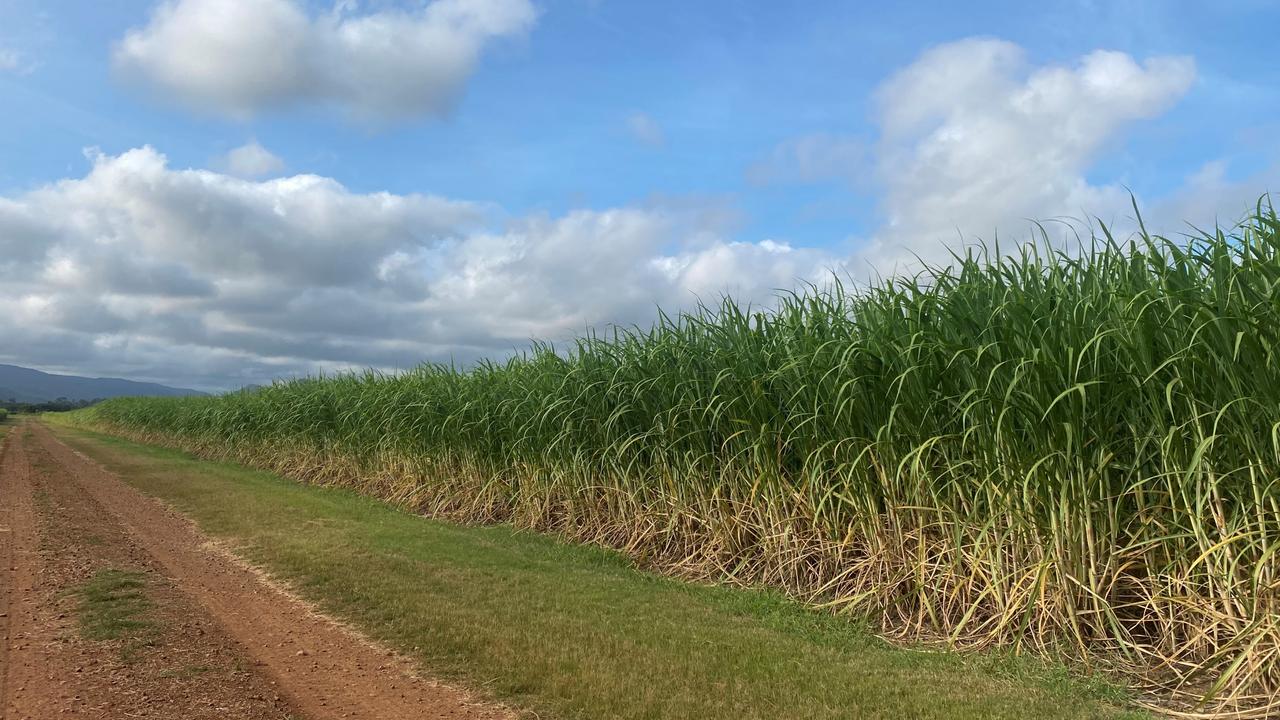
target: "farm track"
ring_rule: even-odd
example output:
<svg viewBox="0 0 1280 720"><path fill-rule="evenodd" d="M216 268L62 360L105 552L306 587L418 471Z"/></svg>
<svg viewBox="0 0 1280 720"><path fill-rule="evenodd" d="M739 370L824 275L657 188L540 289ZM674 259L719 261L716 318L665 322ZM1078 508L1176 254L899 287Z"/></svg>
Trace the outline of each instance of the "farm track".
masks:
<svg viewBox="0 0 1280 720"><path fill-rule="evenodd" d="M63 444L38 422L27 422L9 431L0 465L0 719L87 718L233 718L258 719L404 718L476 720L507 717L506 711L476 703L463 692L415 677L408 663L302 604L208 541L186 518L130 487L105 469ZM154 628L138 646L83 638L77 629L77 600L73 591L103 570L123 571L144 578L148 624Z"/></svg>

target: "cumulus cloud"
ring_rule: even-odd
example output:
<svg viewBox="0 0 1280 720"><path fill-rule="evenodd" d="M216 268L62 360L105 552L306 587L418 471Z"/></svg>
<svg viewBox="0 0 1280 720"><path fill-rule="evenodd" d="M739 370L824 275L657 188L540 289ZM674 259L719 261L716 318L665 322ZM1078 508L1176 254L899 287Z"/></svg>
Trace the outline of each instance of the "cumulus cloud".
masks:
<svg viewBox="0 0 1280 720"><path fill-rule="evenodd" d="M0 361L219 388L287 375L362 366L404 368L424 361L501 356L533 338L562 340L595 326L652 322L657 305L671 311L726 294L759 303L803 280L821 280L848 260L825 250L770 240L744 242L727 231L717 208L678 203L510 217L490 205L423 194L356 193L331 178L309 175L254 179L280 173L269 152L258 146L239 161L224 157L223 172L173 168L157 150L144 147L113 156L91 151L88 173L0 200L0 302L9 310L0 330ZM887 80L877 94L877 138L866 142L825 134L785 143L762 163L760 182L806 182L871 174L879 190L884 220L855 258L888 272L917 253L934 260L956 236L1020 235L1027 218L1128 212L1124 187L1088 179L1093 163L1135 123L1168 110L1195 80L1189 58L1144 59L1101 50L1064 65L1033 66L1017 46L994 40L969 40L936 47ZM250 12L248 3L183 0L164 5L137 41L154 50L176 22L193 22L194 45L246 42L245 48L184 56L191 88L233 110L253 111L280 101L319 100L313 67L294 79L298 58L312 55L270 42L279 62L259 54L248 70L197 60L258 48L262 25L244 28L247 39L225 30L238 22L217 14L192 18L192 8ZM310 17L291 1L262 0L265 27L301 27L304 44L363 18L399 26L464 4L438 0L423 11ZM1212 198L1196 212L1240 209L1253 199L1222 165L1210 164L1189 180L1184 192L1156 201L1186 211L1195 199ZM496 35L509 0L468 4L471 20Z"/></svg>
<svg viewBox="0 0 1280 720"><path fill-rule="evenodd" d="M970 39L935 47L886 81L877 94L880 137L876 150L885 222L865 256L884 269L910 259L912 252L936 253L943 243L954 243L958 236L991 238L994 233L1025 235L1030 220L1090 214L1110 220L1129 206L1128 192L1118 184L1092 184L1085 175L1102 151L1133 123L1162 113L1189 90L1197 72L1190 57L1155 57L1139 61L1124 53L1099 50L1068 65L1030 66L1022 49L1013 43L991 39Z"/></svg>
<svg viewBox="0 0 1280 720"><path fill-rule="evenodd" d="M775 242L743 243L725 237L711 214L676 205L506 218L491 206L433 196L352 192L333 179L308 175L256 181L205 170L174 169L158 151L144 147L113 156L91 151L88 173L0 201L0 300L10 310L0 331L0 360L76 372L119 374L208 388L230 387L286 375L350 367L404 368L425 361L500 356L536 338L564 340L592 326L652 322L655 306L673 309L716 299L722 291L762 303L800 279L820 278L835 261L825 252Z"/></svg>
<svg viewBox="0 0 1280 720"><path fill-rule="evenodd" d="M217 167L234 176L245 178L259 178L280 173L285 167L284 161L255 140L250 140L248 143L233 149L216 161Z"/></svg>
<svg viewBox="0 0 1280 720"><path fill-rule="evenodd" d="M300 104L332 105L363 121L384 121L447 113L454 104L485 46L494 39L527 33L537 18L531 0L435 0L423 7L360 12L359 2L338 3L330 13L312 16L300 0L167 0L156 9L146 26L129 31L115 49L114 64L120 74L197 109L238 117Z"/></svg>
<svg viewBox="0 0 1280 720"><path fill-rule="evenodd" d="M156 263L175 263L212 274L308 283L314 285L370 285L378 279L371 260L431 244L482 218L482 207L427 195L355 194L330 178L302 175L262 182L252 182L209 171L169 169L165 156L148 147L113 156L90 152L93 167L84 179L64 181L32 192L20 201L59 238L92 238L92 242L72 243L77 263L91 270L101 265L87 253L120 253Z"/></svg>
<svg viewBox="0 0 1280 720"><path fill-rule="evenodd" d="M765 240L759 243L735 242L701 228L687 213L660 209L615 209L604 211L576 211L559 218L537 216L519 219L503 233L480 233L464 239L442 256L434 295L428 302L434 322L457 333L474 333L503 342L523 344L529 338L564 339L587 328L608 323L650 325L659 306L669 310L715 301L725 292L748 302L768 302L778 289L793 288L797 281L821 279L837 261L828 253Z"/></svg>

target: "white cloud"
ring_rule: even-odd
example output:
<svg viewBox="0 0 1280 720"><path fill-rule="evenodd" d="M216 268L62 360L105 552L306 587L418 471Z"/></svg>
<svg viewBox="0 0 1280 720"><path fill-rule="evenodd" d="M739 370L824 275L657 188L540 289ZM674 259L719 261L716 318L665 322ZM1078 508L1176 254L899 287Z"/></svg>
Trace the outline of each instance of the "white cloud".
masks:
<svg viewBox="0 0 1280 720"><path fill-rule="evenodd" d="M607 324L651 324L658 306L668 310L690 307L700 301L715 302L723 292L747 302L771 301L777 289L793 288L798 280L821 280L837 261L823 250L799 249L767 240L760 243L733 242L698 226L698 220L678 211L654 209L615 209L604 211L576 211L559 218L537 216L519 219L506 232L468 236L445 254L429 305L434 322L448 326L460 323L499 341L521 345L533 338L565 339L589 327Z"/></svg>
<svg viewBox="0 0 1280 720"><path fill-rule="evenodd" d="M358 2L339 3L329 14L311 16L300 0L168 0L157 8L145 27L130 30L115 49L114 64L119 72L197 109L239 117L300 104L334 105L360 121L384 121L447 113L454 104L486 44L495 38L522 34L533 26L537 14L530 0L437 0L417 9L390 8L374 12L357 12Z"/></svg>
<svg viewBox="0 0 1280 720"><path fill-rule="evenodd" d="M60 240L92 238L92 242L71 243L78 252L122 253L130 257L189 266L193 271L329 285L350 285L373 282L371 261L391 253L430 245L481 219L483 210L474 204L421 195L354 194L332 179L307 174L256 183L209 171L169 169L165 156L148 147L113 156L90 153L94 167L84 179L63 181L26 195L21 202Z"/></svg>
<svg viewBox="0 0 1280 720"><path fill-rule="evenodd" d="M663 147L666 143L665 133L661 125L650 115L643 113L634 113L627 118L627 129L638 142L654 147Z"/></svg>
<svg viewBox="0 0 1280 720"><path fill-rule="evenodd" d="M0 304L16 309L0 327L0 360L96 374L119 374L204 387L227 387L283 375L352 366L405 367L426 361L501 356L537 337L562 341L592 326L652 322L656 305L675 310L724 293L761 303L799 280L820 278L835 261L825 252L772 242L738 243L721 235L719 213L677 204L501 219L492 207L431 196L352 192L330 178L301 175L257 182L205 170L175 170L158 151L142 147L117 156L89 153L93 165L84 177L67 179L0 202Z"/></svg>
<svg viewBox="0 0 1280 720"><path fill-rule="evenodd" d="M800 280L822 280L842 263L832 252L769 240L742 243L725 230L723 209L702 201L509 218L491 206L428 195L352 192L334 179L306 174L260 181L212 171L175 169L154 149L140 148L114 156L91 153L88 173L0 200L0 303L14 310L0 328L0 361L222 388L288 374L352 366L405 367L424 361L498 356L535 338L564 340L592 326L652 322L657 305L672 311L728 292L745 301L763 302ZM1194 80L1194 65L1183 57L1136 60L1122 53L1094 52L1068 65L1031 66L1018 46L992 40L968 40L932 49L884 83L877 97L879 138L866 144L838 135L817 135L781 145L767 161L763 182L848 179L868 170L878 179L885 221L858 256L887 272L915 251L933 260L957 236L1024 235L1025 219L1083 213L1128 213L1124 187L1087 179L1093 164L1132 124L1166 111ZM1156 214L1235 212L1253 201L1253 179L1231 180L1225 166L1210 164L1188 181L1183 193L1155 200ZM341 26L354 21L348 10L320 19L284 12L295 6L281 0L263 0L280 12L276 25ZM259 145L240 162L225 157L225 169L247 176L280 172ZM241 95L243 81L227 92L253 110L277 95L281 75L267 64L263 97ZM196 4L188 0L162 8L152 25L164 25ZM382 14L393 20L422 19L423 13Z"/></svg>
<svg viewBox="0 0 1280 720"><path fill-rule="evenodd" d="M248 143L233 149L217 160L216 166L232 175L243 178L259 178L280 173L285 167L284 160L272 153L255 140L250 140Z"/></svg>
<svg viewBox="0 0 1280 720"><path fill-rule="evenodd" d="M954 243L958 235L991 238L995 232L1025 237L1029 219L1039 220L1088 213L1109 220L1128 209L1128 192L1118 184L1092 184L1085 175L1102 151L1119 138L1132 122L1161 114L1187 92L1195 78L1195 64L1189 57L1156 57L1140 62L1121 52L1094 51L1070 65L1029 66L1023 50L1012 43L988 39L970 39L935 47L885 82L878 93L880 140L876 149L885 223L864 255L883 271L911 258L911 251L937 256L943 243Z"/></svg>

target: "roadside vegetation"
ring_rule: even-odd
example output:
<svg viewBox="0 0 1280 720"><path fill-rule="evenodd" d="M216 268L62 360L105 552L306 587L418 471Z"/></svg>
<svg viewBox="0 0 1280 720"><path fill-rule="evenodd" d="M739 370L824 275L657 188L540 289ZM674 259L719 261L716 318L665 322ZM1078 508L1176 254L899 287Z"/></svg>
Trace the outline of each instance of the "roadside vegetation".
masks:
<svg viewBox="0 0 1280 720"><path fill-rule="evenodd" d="M49 412L67 412L86 408L101 401L100 399L88 400L69 400L65 398L43 402L21 402L13 399L5 400L0 400L0 412L12 414L37 414Z"/></svg>
<svg viewBox="0 0 1280 720"><path fill-rule="evenodd" d="M418 661L431 676L454 681L510 703L528 718L598 719L815 720L934 718L938 720L1140 718L1146 715L1122 709L1129 697L1115 686L1074 675L1064 667L998 653L957 654L924 647L900 648L881 640L860 623L807 609L777 593L679 582L639 570L619 553L504 526L470 527L423 518L345 489L311 487L236 465L205 462L179 452L57 426L58 436L145 492L163 499L193 518L204 532L239 552L327 612Z"/></svg>
<svg viewBox="0 0 1280 720"><path fill-rule="evenodd" d="M782 297L774 309L745 308L730 301L640 327L584 337L564 353L540 344L521 357L468 370L432 364L395 377L375 373L305 380L211 398L110 400L76 415L82 425L275 471L305 482L348 487L425 514L473 522L507 522L621 550L647 566L688 577L777 588L802 601L865 622L894 637L1064 657L1127 671L1164 700L1193 703L1196 711L1280 709L1280 220L1264 202L1243 225L1190 238L1103 236L1064 251L1043 242L1010 254L974 247L947 266L854 289L835 283Z"/></svg>

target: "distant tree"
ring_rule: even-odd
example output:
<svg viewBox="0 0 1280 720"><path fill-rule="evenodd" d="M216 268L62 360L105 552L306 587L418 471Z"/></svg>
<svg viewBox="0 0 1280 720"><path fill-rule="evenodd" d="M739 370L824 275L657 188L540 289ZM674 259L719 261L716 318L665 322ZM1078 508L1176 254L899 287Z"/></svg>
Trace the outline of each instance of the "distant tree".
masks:
<svg viewBox="0 0 1280 720"><path fill-rule="evenodd" d="M9 413L27 413L60 412L74 410L88 407L101 401L101 399L87 400L70 400L64 397L53 401L36 403L18 402L11 400L0 404L0 408L4 409Z"/></svg>

